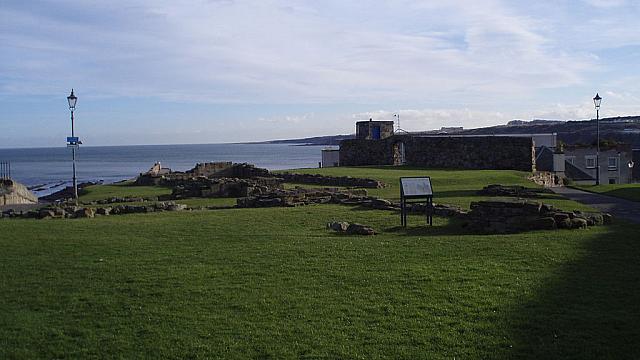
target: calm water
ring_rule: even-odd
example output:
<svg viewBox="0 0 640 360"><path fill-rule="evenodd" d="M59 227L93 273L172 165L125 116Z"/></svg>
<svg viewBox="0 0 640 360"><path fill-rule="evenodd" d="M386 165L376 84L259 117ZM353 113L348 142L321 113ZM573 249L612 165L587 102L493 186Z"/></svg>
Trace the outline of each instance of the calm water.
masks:
<svg viewBox="0 0 640 360"><path fill-rule="evenodd" d="M77 175L80 182L101 180L107 183L128 179L148 170L156 161L160 161L164 167L168 167L174 170L183 171L192 168L197 162L228 161L250 163L270 170L317 167L321 157L321 149L325 146L297 146L277 144L204 144L200 145L155 145L133 146L81 147L77 154ZM37 186L36 194L43 196L71 183L72 171L71 150L64 147L51 148L19 149L0 149L0 161L11 161L12 178L28 186Z"/></svg>

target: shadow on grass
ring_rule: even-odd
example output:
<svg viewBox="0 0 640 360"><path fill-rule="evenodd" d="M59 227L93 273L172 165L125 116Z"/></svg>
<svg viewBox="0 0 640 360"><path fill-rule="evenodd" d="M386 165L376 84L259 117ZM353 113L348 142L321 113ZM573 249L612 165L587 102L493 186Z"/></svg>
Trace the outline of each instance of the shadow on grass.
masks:
<svg viewBox="0 0 640 360"><path fill-rule="evenodd" d="M628 200L636 202L640 202L640 188L621 188L607 191L600 194L611 196Z"/></svg>
<svg viewBox="0 0 640 360"><path fill-rule="evenodd" d="M623 359L640 358L640 260L640 242L636 236L640 227L626 224L619 224L606 228L606 233L584 241L583 246L584 255L575 261L562 265L552 278L536 291L533 298L520 304L509 312L505 325L509 330L513 348L508 351L508 358L553 359L564 358L587 359Z"/></svg>
<svg viewBox="0 0 640 360"><path fill-rule="evenodd" d="M405 236L439 236L484 235L470 230L470 229L465 226L465 221L455 218L450 218L435 216L434 217L433 225L428 225L426 221L426 217L420 216L409 216L407 228L400 225L400 214L398 211L398 225L396 226L384 228L384 232L393 233L396 235ZM444 220L445 224L441 224Z"/></svg>

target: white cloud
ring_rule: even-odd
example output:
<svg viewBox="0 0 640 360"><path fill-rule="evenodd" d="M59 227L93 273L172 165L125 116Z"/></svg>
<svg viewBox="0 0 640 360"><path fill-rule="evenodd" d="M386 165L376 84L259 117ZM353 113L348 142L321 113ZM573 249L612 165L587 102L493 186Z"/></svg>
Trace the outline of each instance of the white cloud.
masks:
<svg viewBox="0 0 640 360"><path fill-rule="evenodd" d="M193 1L188 4L165 1L137 1L119 9L104 4L102 9L91 9L83 1L72 4L104 19L95 23L79 23L43 14L8 9L3 12L9 20L3 42L22 58L3 62L23 75L20 88L10 82L1 87L4 93L26 92L31 85L34 92L46 92L52 89L41 83L76 82L96 93L111 95L154 96L173 100L223 103L246 102L292 102L301 103L370 102L388 99L421 101L424 92L455 93L529 94L543 83L545 87L559 87L582 82L584 71L590 68L591 59L563 53L548 47L548 40L536 30L545 26L540 21L521 16L493 0L478 4L462 1L424 7L417 3L408 8L378 4L343 6L349 12L342 17L335 15L342 5L332 2L326 3L302 2L295 6L283 0L237 2L227 1ZM358 22L358 12L374 13L369 21ZM40 30L31 30L25 35L19 30L36 24ZM407 24L384 21L388 18L408 19Z"/></svg>

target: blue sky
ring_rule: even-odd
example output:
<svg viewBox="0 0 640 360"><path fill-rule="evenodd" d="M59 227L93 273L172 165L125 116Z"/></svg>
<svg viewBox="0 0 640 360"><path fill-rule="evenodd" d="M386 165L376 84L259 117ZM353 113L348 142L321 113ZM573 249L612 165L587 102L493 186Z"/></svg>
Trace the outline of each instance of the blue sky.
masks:
<svg viewBox="0 0 640 360"><path fill-rule="evenodd" d="M595 115L591 99L597 90L603 97L602 116L640 114L640 1L611 0L555 1L340 1L222 0L180 1L150 0L108 1L23 1L1 0L0 11L0 147L62 146L69 131L69 113L65 98L73 86L79 99L76 114L78 133L86 145L198 143L252 141L354 132L356 119L391 119L399 111L404 130L424 130L448 126L477 127L504 123L512 119L585 119Z"/></svg>

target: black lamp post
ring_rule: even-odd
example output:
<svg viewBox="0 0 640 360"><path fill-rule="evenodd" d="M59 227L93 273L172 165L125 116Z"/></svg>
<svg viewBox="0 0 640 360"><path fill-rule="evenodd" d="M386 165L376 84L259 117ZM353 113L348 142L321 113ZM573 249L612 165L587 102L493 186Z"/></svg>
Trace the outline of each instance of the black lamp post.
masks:
<svg viewBox="0 0 640 360"><path fill-rule="evenodd" d="M600 152L600 141L599 118L599 111L601 103L602 98L600 97L598 93L597 93L595 97L593 99L596 111L597 116L596 120L597 126L597 142L596 165L596 185L600 185L600 166L599 162Z"/></svg>
<svg viewBox="0 0 640 360"><path fill-rule="evenodd" d="M67 147L70 147L72 149L73 171L73 188L74 194L75 204L78 205L78 192L77 188L76 165L76 150L79 146L80 143L77 137L75 137L74 126L74 111L76 106L77 98L74 94L73 88L70 95L67 98L69 106L71 113L71 137L67 138Z"/></svg>

